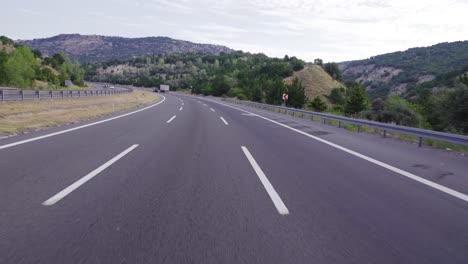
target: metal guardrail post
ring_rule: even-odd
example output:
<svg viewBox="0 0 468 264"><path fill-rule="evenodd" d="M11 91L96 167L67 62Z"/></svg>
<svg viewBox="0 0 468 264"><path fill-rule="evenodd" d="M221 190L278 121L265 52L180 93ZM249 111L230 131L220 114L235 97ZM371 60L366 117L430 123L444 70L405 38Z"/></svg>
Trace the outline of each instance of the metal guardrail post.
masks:
<svg viewBox="0 0 468 264"><path fill-rule="evenodd" d="M423 138L421 137L419 137L418 147L422 147Z"/></svg>
<svg viewBox="0 0 468 264"><path fill-rule="evenodd" d="M360 133L362 128L361 125L358 125L357 128L357 132Z"/></svg>
<svg viewBox="0 0 468 264"><path fill-rule="evenodd" d="M40 91L38 91L40 90L36 91L37 97L37 99L40 99Z"/></svg>
<svg viewBox="0 0 468 264"><path fill-rule="evenodd" d="M341 128L341 121L339 121L338 124L338 128Z"/></svg>
<svg viewBox="0 0 468 264"><path fill-rule="evenodd" d="M50 90L50 97L52 100L53 96L53 92L54 91Z"/></svg>
<svg viewBox="0 0 468 264"><path fill-rule="evenodd" d="M383 130L383 137L386 138L386 130Z"/></svg>
<svg viewBox="0 0 468 264"><path fill-rule="evenodd" d="M78 91L78 96L80 99L81 95L81 91Z"/></svg>
<svg viewBox="0 0 468 264"><path fill-rule="evenodd" d="M64 96L64 93L62 89L61 93L61 97L63 100Z"/></svg>
<svg viewBox="0 0 468 264"><path fill-rule="evenodd" d="M22 102L24 99L24 91L22 90L20 92Z"/></svg>
<svg viewBox="0 0 468 264"><path fill-rule="evenodd" d="M0 90L0 95L1 101L4 101L4 91L2 90Z"/></svg>

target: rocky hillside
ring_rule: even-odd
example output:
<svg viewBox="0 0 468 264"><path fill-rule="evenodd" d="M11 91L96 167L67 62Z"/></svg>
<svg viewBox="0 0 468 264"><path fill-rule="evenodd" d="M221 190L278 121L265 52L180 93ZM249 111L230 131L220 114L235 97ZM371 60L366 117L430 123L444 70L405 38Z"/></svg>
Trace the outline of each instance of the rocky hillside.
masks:
<svg viewBox="0 0 468 264"><path fill-rule="evenodd" d="M370 97L384 97L390 94L406 96L412 94L417 86L422 86L427 87L434 84L432 88L437 90L448 88L446 83L447 75L451 75L455 76L463 71L468 64L468 41L458 41L460 42L442 43L428 47L412 48L405 51L380 55L363 60L344 62L339 65L345 80L354 80L362 82L367 89ZM443 82L437 80L444 80Z"/></svg>
<svg viewBox="0 0 468 264"><path fill-rule="evenodd" d="M172 39L167 37L128 38L92 35L68 34L64 34L56 36L42 39L26 40L20 40L19 43L29 46L32 49L38 49L46 56L62 51L64 51L70 59L82 62L121 60L126 60L136 57L148 55L171 53L183 53L190 52L208 54L231 53L233 50L223 46L207 44L199 44L186 41Z"/></svg>

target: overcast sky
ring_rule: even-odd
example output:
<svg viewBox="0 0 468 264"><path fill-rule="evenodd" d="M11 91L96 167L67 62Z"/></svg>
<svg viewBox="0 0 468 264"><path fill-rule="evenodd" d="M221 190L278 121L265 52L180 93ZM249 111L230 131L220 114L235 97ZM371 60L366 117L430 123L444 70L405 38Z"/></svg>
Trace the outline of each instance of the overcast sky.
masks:
<svg viewBox="0 0 468 264"><path fill-rule="evenodd" d="M347 0L343 1L331 0L236 0L78 0L16 0L2 2L2 24L0 34L15 39L27 39L48 37L62 33L97 34L129 37L164 36L196 42L218 44L250 52L261 52L271 56L282 57L286 54L311 61L316 58L321 58L325 61L341 61L367 58L374 55L420 46L426 46L442 42L462 40L468 39L468 0Z"/></svg>

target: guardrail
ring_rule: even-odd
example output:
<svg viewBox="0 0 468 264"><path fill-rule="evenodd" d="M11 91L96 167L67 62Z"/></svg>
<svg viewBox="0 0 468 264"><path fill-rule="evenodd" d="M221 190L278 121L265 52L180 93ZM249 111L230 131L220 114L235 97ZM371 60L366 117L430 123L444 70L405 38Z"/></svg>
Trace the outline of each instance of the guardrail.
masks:
<svg viewBox="0 0 468 264"><path fill-rule="evenodd" d="M123 94L132 92L132 89L121 89L99 90L19 90L10 89L6 90L0 90L0 101L16 101L40 99L68 98L75 98L93 96L105 96L119 94Z"/></svg>
<svg viewBox="0 0 468 264"><path fill-rule="evenodd" d="M362 131L362 126L380 129L383 130L383 137L386 137L387 131L391 131L404 134L415 136L419 138L418 147L422 146L423 139L430 139L468 146L468 136L454 134L422 129L383 123L360 119L351 118L329 114L322 113L292 108L285 107L253 102L233 99L225 99L225 101L257 108L274 111L277 110L284 110L287 115L290 111L294 116L294 113L298 113L303 119L307 114L312 121L314 117L318 117L325 123L329 120L333 120L338 121L338 126L341 127L345 123L357 125L358 132Z"/></svg>

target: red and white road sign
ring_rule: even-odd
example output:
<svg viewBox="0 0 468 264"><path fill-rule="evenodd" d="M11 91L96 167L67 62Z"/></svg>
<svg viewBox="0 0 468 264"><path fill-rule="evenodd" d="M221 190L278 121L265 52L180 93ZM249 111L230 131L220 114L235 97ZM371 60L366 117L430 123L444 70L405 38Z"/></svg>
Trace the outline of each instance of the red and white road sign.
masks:
<svg viewBox="0 0 468 264"><path fill-rule="evenodd" d="M288 94L284 93L283 96L283 100L286 101L288 100Z"/></svg>

